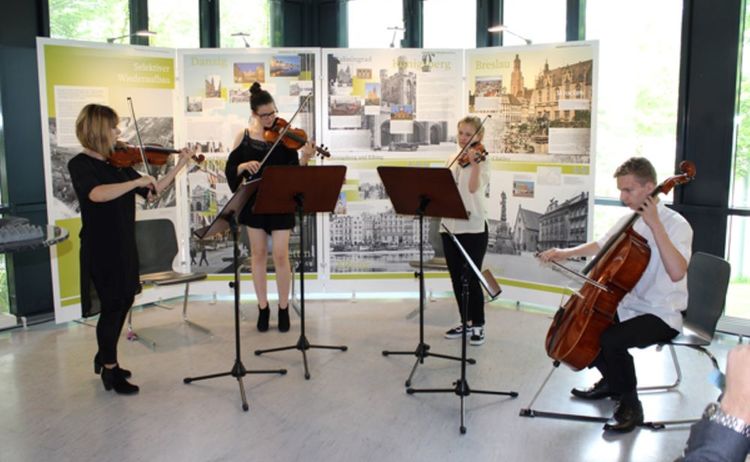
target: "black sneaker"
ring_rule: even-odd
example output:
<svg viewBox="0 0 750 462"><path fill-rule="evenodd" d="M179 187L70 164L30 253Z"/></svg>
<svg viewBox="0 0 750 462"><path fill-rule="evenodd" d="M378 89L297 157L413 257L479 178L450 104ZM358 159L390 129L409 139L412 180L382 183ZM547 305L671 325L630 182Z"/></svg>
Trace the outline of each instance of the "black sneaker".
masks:
<svg viewBox="0 0 750 462"><path fill-rule="evenodd" d="M459 325L445 332L444 337L447 339L457 339L462 337L463 328L463 324L459 324ZM471 327L467 325L467 334L471 334Z"/></svg>
<svg viewBox="0 0 750 462"><path fill-rule="evenodd" d="M471 328L471 336L469 342L471 345L476 346L482 345L485 341L485 337L484 326L476 326Z"/></svg>

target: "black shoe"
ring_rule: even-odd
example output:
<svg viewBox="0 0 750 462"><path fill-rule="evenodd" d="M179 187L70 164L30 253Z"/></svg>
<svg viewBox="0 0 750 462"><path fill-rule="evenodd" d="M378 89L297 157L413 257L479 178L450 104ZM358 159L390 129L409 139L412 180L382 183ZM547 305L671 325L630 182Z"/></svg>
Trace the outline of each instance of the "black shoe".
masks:
<svg viewBox="0 0 750 462"><path fill-rule="evenodd" d="M641 403L638 399L633 403L627 403L623 400L618 405L612 418L604 425L603 430L608 431L622 433L626 433L631 431L644 422L643 408Z"/></svg>
<svg viewBox="0 0 750 462"><path fill-rule="evenodd" d="M101 377L105 390L109 391L109 390L114 389L116 393L128 395L139 393L139 387L133 384L129 383L119 370L115 368L111 369L104 367L101 373Z"/></svg>
<svg viewBox="0 0 750 462"><path fill-rule="evenodd" d="M280 332L285 332L289 331L290 327L290 322L289 311L288 307L283 309L279 305L278 310L278 328Z"/></svg>
<svg viewBox="0 0 750 462"><path fill-rule="evenodd" d="M571 393L578 398L586 400L597 400L609 397L616 399L618 399L620 395L612 391L608 383L603 378L592 387L586 390L576 389L572 389Z"/></svg>
<svg viewBox="0 0 750 462"><path fill-rule="evenodd" d="M103 367L103 363L100 361L98 353L94 356L94 370L95 374L99 375ZM119 370L122 375L126 378L130 378L132 375L131 371L121 368L117 364L114 368Z"/></svg>
<svg viewBox="0 0 750 462"><path fill-rule="evenodd" d="M263 332L267 331L269 327L270 310L267 304L266 307L262 308L258 306L259 313L257 323L257 327L258 331Z"/></svg>

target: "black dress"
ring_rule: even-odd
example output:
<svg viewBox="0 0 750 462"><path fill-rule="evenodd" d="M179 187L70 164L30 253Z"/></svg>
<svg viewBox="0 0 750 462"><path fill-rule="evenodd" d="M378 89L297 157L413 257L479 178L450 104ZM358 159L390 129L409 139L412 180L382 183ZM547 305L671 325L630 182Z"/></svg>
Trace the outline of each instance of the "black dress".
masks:
<svg viewBox="0 0 750 462"><path fill-rule="evenodd" d="M148 193L148 188L139 188L132 190L113 200L106 202L94 202L89 199L90 191L99 185L120 183L140 178L141 175L132 168L116 168L106 162L82 153L69 160L68 167L73 185L80 204L81 219L82 225L80 233L80 266L81 300L83 316L88 317L100 312L99 300L105 307L114 300L123 300L132 297L140 291L138 257L135 236L135 205L134 194L138 193L145 198Z"/></svg>
<svg viewBox="0 0 750 462"><path fill-rule="evenodd" d="M266 154L272 144L250 138L249 134L246 129L242 141L230 154L225 167L225 174L230 188L234 193L242 182L244 175L237 175L237 168L239 164L254 160L260 162ZM252 208L255 198L253 197L240 212L239 223L254 228L265 230L268 235L274 230L292 229L295 224L294 214L252 214ZM300 165L297 151L286 147L280 143L274 150L260 170L256 178L260 177L267 166L274 165Z"/></svg>

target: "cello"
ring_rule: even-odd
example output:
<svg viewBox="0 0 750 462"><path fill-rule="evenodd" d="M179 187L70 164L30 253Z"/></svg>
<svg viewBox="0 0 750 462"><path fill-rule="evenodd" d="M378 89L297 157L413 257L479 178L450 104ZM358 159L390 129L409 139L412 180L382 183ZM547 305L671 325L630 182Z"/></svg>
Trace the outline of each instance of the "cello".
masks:
<svg viewBox="0 0 750 462"><path fill-rule="evenodd" d="M608 240L595 257L582 270L584 282L583 287L569 299L556 313L546 336L545 346L548 356L558 362L563 362L577 371L590 365L596 358L600 350L600 338L603 332L614 323L618 305L625 295L630 292L640 279L649 262L651 251L645 238L632 229L640 214L634 213ZM652 198L661 193L667 194L675 185L684 184L694 179L696 171L693 162L684 161L679 164L681 174L670 177L657 186L650 194Z"/></svg>

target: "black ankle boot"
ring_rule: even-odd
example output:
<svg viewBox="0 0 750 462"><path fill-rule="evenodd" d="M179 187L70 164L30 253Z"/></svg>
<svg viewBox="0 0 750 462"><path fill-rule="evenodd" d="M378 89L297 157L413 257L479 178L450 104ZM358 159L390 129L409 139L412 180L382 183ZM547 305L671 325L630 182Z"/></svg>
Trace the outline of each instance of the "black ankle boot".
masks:
<svg viewBox="0 0 750 462"><path fill-rule="evenodd" d="M269 327L270 309L267 304L266 307L262 308L258 305L259 315L258 313L257 327L258 331L263 332L267 331Z"/></svg>
<svg viewBox="0 0 750 462"><path fill-rule="evenodd" d="M94 358L94 370L95 374L99 375L103 367L103 364L99 358L98 352ZM130 378L132 375L131 371L119 367L117 364L114 368L119 370L122 375L126 378Z"/></svg>
<svg viewBox="0 0 750 462"><path fill-rule="evenodd" d="M115 368L111 369L104 367L101 373L101 377L105 390L109 391L109 390L114 389L116 393L128 395L139 393L139 387L128 382L121 372Z"/></svg>
<svg viewBox="0 0 750 462"><path fill-rule="evenodd" d="M289 331L290 327L290 322L289 311L288 307L283 309L279 305L278 310L278 328L280 332L285 332Z"/></svg>

